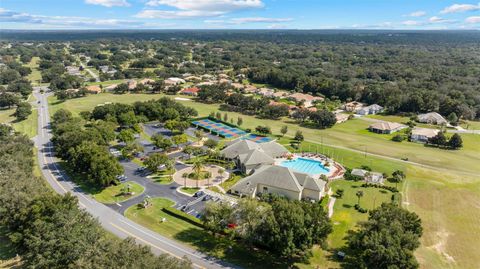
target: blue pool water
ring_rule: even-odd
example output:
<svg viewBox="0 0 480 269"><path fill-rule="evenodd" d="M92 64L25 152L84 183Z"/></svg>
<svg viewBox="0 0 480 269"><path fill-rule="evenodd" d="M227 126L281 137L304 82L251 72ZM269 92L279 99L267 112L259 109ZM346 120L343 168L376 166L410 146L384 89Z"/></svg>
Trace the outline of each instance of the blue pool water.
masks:
<svg viewBox="0 0 480 269"><path fill-rule="evenodd" d="M329 171L329 169L324 167L322 163L318 161L312 159L302 158L295 158L297 159L284 161L279 165L290 168L296 171L312 175L317 174L327 174Z"/></svg>

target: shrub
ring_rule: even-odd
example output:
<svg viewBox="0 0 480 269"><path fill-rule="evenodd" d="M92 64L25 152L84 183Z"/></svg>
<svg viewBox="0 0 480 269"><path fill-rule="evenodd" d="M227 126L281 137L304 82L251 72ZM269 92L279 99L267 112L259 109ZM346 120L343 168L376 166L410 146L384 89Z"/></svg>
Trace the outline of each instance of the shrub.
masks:
<svg viewBox="0 0 480 269"><path fill-rule="evenodd" d="M179 210L174 208L169 207L167 208L163 208L162 211L174 217L176 217L192 224L197 226L201 228L203 228L203 225L201 221L195 217Z"/></svg>
<svg viewBox="0 0 480 269"><path fill-rule="evenodd" d="M394 136L394 138L393 136L391 140L397 142L401 142L405 139L404 138L401 134L398 134Z"/></svg>

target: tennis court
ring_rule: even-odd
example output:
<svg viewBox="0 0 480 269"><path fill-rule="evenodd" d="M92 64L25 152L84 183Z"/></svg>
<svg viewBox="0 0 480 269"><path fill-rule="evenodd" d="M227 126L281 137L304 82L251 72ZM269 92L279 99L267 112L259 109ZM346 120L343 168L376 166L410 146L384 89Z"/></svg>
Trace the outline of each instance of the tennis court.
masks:
<svg viewBox="0 0 480 269"><path fill-rule="evenodd" d="M198 127L200 127L206 130L225 138L234 138L242 136L248 133L246 133L246 132L237 128L229 126L223 123L214 121L209 119L200 119L202 120L197 120L192 122L192 124Z"/></svg>
<svg viewBox="0 0 480 269"><path fill-rule="evenodd" d="M240 139L249 140L259 143L263 143L268 142L272 140L271 138L257 135L253 134L249 134L245 136Z"/></svg>

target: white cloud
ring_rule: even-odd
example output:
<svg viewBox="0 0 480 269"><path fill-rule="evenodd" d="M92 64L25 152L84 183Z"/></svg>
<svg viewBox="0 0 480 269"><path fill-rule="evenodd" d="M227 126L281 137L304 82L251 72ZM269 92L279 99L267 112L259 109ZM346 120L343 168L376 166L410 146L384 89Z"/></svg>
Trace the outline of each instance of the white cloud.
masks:
<svg viewBox="0 0 480 269"><path fill-rule="evenodd" d="M274 18L256 17L252 17L248 18L235 18L231 20L231 22L236 24L253 23L272 23L285 22L292 21L292 18Z"/></svg>
<svg viewBox="0 0 480 269"><path fill-rule="evenodd" d="M138 28L146 26L146 23L140 21L130 20L108 19L100 19L85 17L52 16L36 15L35 14L23 13L2 9L0 12L0 22L9 23L15 23L33 25L52 28L97 28L101 29L120 28Z"/></svg>
<svg viewBox="0 0 480 269"><path fill-rule="evenodd" d="M134 16L138 18L157 19L185 19L203 17L210 17L219 16L223 14L223 13L216 11L198 11L194 10L178 11L155 10L154 10L143 10Z"/></svg>
<svg viewBox="0 0 480 269"><path fill-rule="evenodd" d="M472 24L480 23L480 16L472 16L465 19L466 24L467 23Z"/></svg>
<svg viewBox="0 0 480 269"><path fill-rule="evenodd" d="M407 15L407 16L412 17L421 17L426 15L427 13L424 11L416 11L414 12L413 12Z"/></svg>
<svg viewBox="0 0 480 269"><path fill-rule="evenodd" d="M456 22L455 20L451 20L442 18L437 16L432 16L434 17L430 17L428 21L431 23L452 23Z"/></svg>
<svg viewBox="0 0 480 269"><path fill-rule="evenodd" d="M130 4L125 0L85 0L85 3L95 5L99 5L107 7L120 6L130 6Z"/></svg>
<svg viewBox="0 0 480 269"><path fill-rule="evenodd" d="M230 12L235 10L255 8L260 8L264 6L261 0L151 0L147 2L147 5L152 6L158 6L163 5L167 6L174 7L181 10L190 10L215 11Z"/></svg>
<svg viewBox="0 0 480 269"><path fill-rule="evenodd" d="M212 17L219 16L236 11L240 10L258 8L262 8L264 5L261 0L151 0L147 2L147 6L166 6L171 8L175 8L175 10L163 10L147 9L140 12L135 17L144 18L178 19L184 18L205 17Z"/></svg>
<svg viewBox="0 0 480 269"><path fill-rule="evenodd" d="M480 10L480 4L476 5L470 4L454 4L448 7L447 7L440 12L441 14L456 13L464 12L469 11L473 11Z"/></svg>
<svg viewBox="0 0 480 269"><path fill-rule="evenodd" d="M410 20L406 20L408 21L404 21L400 24L407 26L419 26L423 24L422 22L418 21Z"/></svg>

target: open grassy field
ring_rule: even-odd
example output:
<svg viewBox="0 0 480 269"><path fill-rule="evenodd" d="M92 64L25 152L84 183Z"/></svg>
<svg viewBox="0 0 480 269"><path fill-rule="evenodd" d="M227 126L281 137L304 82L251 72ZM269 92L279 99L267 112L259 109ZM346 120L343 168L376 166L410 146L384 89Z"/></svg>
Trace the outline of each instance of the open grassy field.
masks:
<svg viewBox="0 0 480 269"><path fill-rule="evenodd" d="M27 78L33 85L37 85L41 83L42 77L40 72L38 68L40 59L39 57L32 57L31 61L27 64L24 66L29 67L30 67L32 71L27 77Z"/></svg>
<svg viewBox="0 0 480 269"><path fill-rule="evenodd" d="M215 237L201 228L195 225L165 213L162 209L166 207L170 207L174 205L173 201L162 198L152 198L152 206L145 209L135 205L129 208L125 212L125 216L134 221L160 234L179 241L200 251L246 268L264 268L265 264L269 264L276 268L286 268L286 264L281 264L270 255L264 252L251 250L240 244L227 238L219 237ZM162 222L163 217L166 221Z"/></svg>
<svg viewBox="0 0 480 269"><path fill-rule="evenodd" d="M19 122L18 123L13 115L15 111L15 109L0 110L0 123L6 123L11 124L13 128L17 131L25 134L29 137L31 138L37 135L37 129L38 125L37 123L38 111L34 108L32 108L32 114L25 120Z"/></svg>
<svg viewBox="0 0 480 269"><path fill-rule="evenodd" d="M480 248L480 226L477 222L480 218L480 206L478 202L480 195L480 135L462 135L466 147L458 151L450 151L425 147L420 144L405 142L399 143L390 141L388 136L370 133L366 129L370 122L358 119L337 125L330 129L322 130L303 128L284 119L282 123L229 112L229 118L243 117L243 128L253 128L258 125L268 125L277 134L282 125L287 125L289 129L287 136L293 136L296 130L301 130L307 141L302 143L303 150L323 152L349 167L357 167L361 165L368 165L375 171L390 173L397 169L405 171L408 179L402 184L404 205L419 214L423 221L424 233L421 246L416 253L422 268L475 268L480 262L480 257L475 250ZM85 110L90 110L98 104L106 102L119 102L128 103L160 97L162 95L150 95L146 94L130 95L99 94L59 103L54 98L50 99L52 113L63 106L75 113ZM208 105L190 101L180 101L185 105L196 108L201 117L218 110L218 105ZM412 161L429 166L424 167L403 162L397 159L407 157ZM342 210L352 210L342 207L334 213L334 218L342 219ZM288 139L279 139L280 143L289 145ZM380 156L362 154L366 151ZM354 225L355 219L351 218L350 227ZM320 259L317 252L315 258Z"/></svg>
<svg viewBox="0 0 480 269"><path fill-rule="evenodd" d="M94 198L99 202L109 204L122 202L137 196L144 192L144 187L132 181L127 182L114 186L107 187L100 192L93 195ZM132 195L127 195L123 194L122 190L128 183L131 187L130 191L134 194Z"/></svg>

